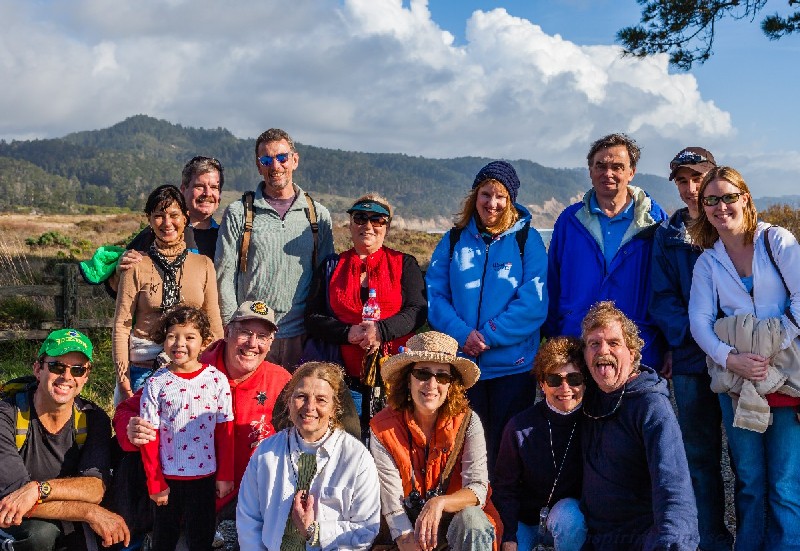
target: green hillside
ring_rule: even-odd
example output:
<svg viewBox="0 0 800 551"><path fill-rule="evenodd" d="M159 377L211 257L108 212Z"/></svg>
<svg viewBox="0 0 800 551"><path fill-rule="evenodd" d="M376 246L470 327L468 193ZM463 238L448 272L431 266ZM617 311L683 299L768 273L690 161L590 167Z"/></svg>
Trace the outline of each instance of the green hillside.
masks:
<svg viewBox="0 0 800 551"><path fill-rule="evenodd" d="M189 128L143 115L137 115L106 129L78 132L58 139L0 142L0 210L34 209L49 211L86 205L140 209L149 191L163 183L178 183L183 163L194 155L209 155L220 159L225 168L225 187L229 190L251 190L258 180L253 158L254 138L240 139L224 129ZM471 185L475 173L491 159L474 157L431 159L400 154L381 154L344 151L297 144L302 161L294 178L304 189L329 199L335 208L369 190L377 190L394 202L400 215L428 218L453 215ZM519 193L519 202L540 205L551 199L566 204L590 186L586 169L553 169L526 160L513 160L523 185ZM649 175L638 175L635 182L644 187L666 208L675 207L679 201L673 185L663 178ZM50 189L48 199L31 190Z"/></svg>

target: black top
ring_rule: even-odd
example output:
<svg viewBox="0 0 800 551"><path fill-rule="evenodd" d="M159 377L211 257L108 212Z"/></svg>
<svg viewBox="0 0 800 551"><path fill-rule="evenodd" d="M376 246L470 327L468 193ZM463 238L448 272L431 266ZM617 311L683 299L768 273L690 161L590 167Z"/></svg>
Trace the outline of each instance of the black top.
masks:
<svg viewBox="0 0 800 551"><path fill-rule="evenodd" d="M411 255L403 254L401 282L402 307L398 313L385 319L379 320L377 326L383 343L413 332L425 323L427 312L426 290L423 276L416 259ZM305 318L305 327L309 336L336 344L348 344L348 332L351 326L330 315L326 302L326 289L323 285L327 286L325 274L326 261L323 261L315 271L306 305ZM369 290L363 289L362 298L367 299L363 294Z"/></svg>
<svg viewBox="0 0 800 551"><path fill-rule="evenodd" d="M520 521L529 525L538 525L540 511L547 503L558 469L564 460L564 465L555 488L550 507L565 497L580 498L582 478L581 427L583 415L580 409L564 415L551 411L545 400L541 401L511 418L505 428L497 460L496 479L493 483L493 502L498 510L504 525L503 541L516 541L517 525ZM552 452L550 436L551 428L553 448Z"/></svg>
<svg viewBox="0 0 800 551"><path fill-rule="evenodd" d="M86 411L88 435L84 444L80 449L76 442L73 427L74 420L68 422L57 434L50 434L41 424L36 413L30 392L31 415L27 438L21 450L17 451L15 442L16 424L16 408L12 398L0 402L0 499L34 480L38 481L77 476L107 477L110 471L111 424L106 412L90 401L77 397L75 401L79 409Z"/></svg>

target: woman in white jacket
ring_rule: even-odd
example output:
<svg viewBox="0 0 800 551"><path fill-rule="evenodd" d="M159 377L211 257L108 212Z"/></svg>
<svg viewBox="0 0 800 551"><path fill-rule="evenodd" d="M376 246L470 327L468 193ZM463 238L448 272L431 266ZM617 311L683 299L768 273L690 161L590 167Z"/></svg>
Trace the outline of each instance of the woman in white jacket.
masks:
<svg viewBox="0 0 800 551"><path fill-rule="evenodd" d="M795 320L800 319L800 247L792 234L785 229L758 222L755 208L748 188L739 172L729 167L716 167L705 176L698 195L699 219L688 229L693 242L705 249L694 268L689 307L691 334L713 362L734 374L755 382L765 380L770 362L769 358L736 349L718 338L713 326L719 317L751 314L759 319L779 318L785 337L780 348L789 348L800 332ZM736 550L800 549L800 445L800 424L795 415L800 399L775 392L766 396L774 420L764 434L733 426L734 407L729 394L719 394L725 427L737 476L735 498L737 522ZM764 240L766 236L779 271L770 259Z"/></svg>

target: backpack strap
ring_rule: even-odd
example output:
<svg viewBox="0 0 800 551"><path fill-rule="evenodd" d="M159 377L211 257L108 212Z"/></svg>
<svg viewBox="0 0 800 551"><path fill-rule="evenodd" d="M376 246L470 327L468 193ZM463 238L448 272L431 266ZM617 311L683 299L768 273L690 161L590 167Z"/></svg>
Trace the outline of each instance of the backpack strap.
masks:
<svg viewBox="0 0 800 551"><path fill-rule="evenodd" d="M517 242L520 256L524 260L524 253L527 240L531 225L531 221L529 218L520 230L514 234ZM452 262L454 251L463 230L463 228L453 226L449 232L449 258Z"/></svg>
<svg viewBox="0 0 800 551"><path fill-rule="evenodd" d="M312 262L312 269L316 268L317 264L318 246L319 236L318 238L319 228L317 213L313 200L308 192L303 192L308 206L305 212L311 227L313 239Z"/></svg>
<svg viewBox="0 0 800 551"><path fill-rule="evenodd" d="M767 254L773 266L777 272L782 282L787 295L790 297L791 293L778 264L775 259L769 237L770 230L775 226L770 226L764 230L764 243ZM800 326L788 306L787 306L784 313L787 317L796 327L800 327Z"/></svg>
<svg viewBox="0 0 800 551"><path fill-rule="evenodd" d="M458 241L463 230L464 229L454 226L449 232L449 258L451 262L453 257L453 256L456 245Z"/></svg>
<svg viewBox="0 0 800 551"><path fill-rule="evenodd" d="M16 393L15 397L16 413L16 418L15 443L18 451L21 450L25 443L28 435L30 424L30 402L28 396L30 387ZM73 404L73 432L75 441L79 449L83 447L88 437L88 417L85 411L80 410L75 402Z"/></svg>
<svg viewBox="0 0 800 551"><path fill-rule="evenodd" d="M248 254L253 225L253 220L254 210L253 206L255 191L247 191L242 196L242 200L244 208L244 227L242 235L239 256L239 272L244 274L247 270L247 264Z"/></svg>
<svg viewBox="0 0 800 551"><path fill-rule="evenodd" d="M530 228L531 222L529 218L520 230L515 235L521 259L525 260L524 259L524 252Z"/></svg>
<svg viewBox="0 0 800 551"><path fill-rule="evenodd" d="M28 390L20 390L15 396L16 414L16 423L15 440L17 451L21 450L27 438L30 422L30 406L28 398Z"/></svg>

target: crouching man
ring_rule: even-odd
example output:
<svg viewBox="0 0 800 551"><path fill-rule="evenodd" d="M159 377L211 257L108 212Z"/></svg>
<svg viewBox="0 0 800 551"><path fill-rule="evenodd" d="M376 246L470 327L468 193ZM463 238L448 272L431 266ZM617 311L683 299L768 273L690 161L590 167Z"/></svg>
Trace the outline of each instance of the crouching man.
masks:
<svg viewBox="0 0 800 551"><path fill-rule="evenodd" d="M105 547L121 542L129 544L129 531L122 518L99 505L105 492L105 483L110 471L110 451L111 425L107 414L97 405L79 396L90 375L93 346L86 336L72 328L53 331L43 343L33 367L34 376L21 381L0 403L0 541L2 549L11 542L13 550L96 549L98 537Z"/></svg>
<svg viewBox="0 0 800 551"><path fill-rule="evenodd" d="M590 375L583 403L584 419L581 438L584 459L581 507L586 517L589 533L583 551L647 551L651 550L696 551L699 543L697 512L679 426L670 402L666 382L652 368L641 363L643 341L635 324L609 300L593 305L582 322L585 361Z"/></svg>

